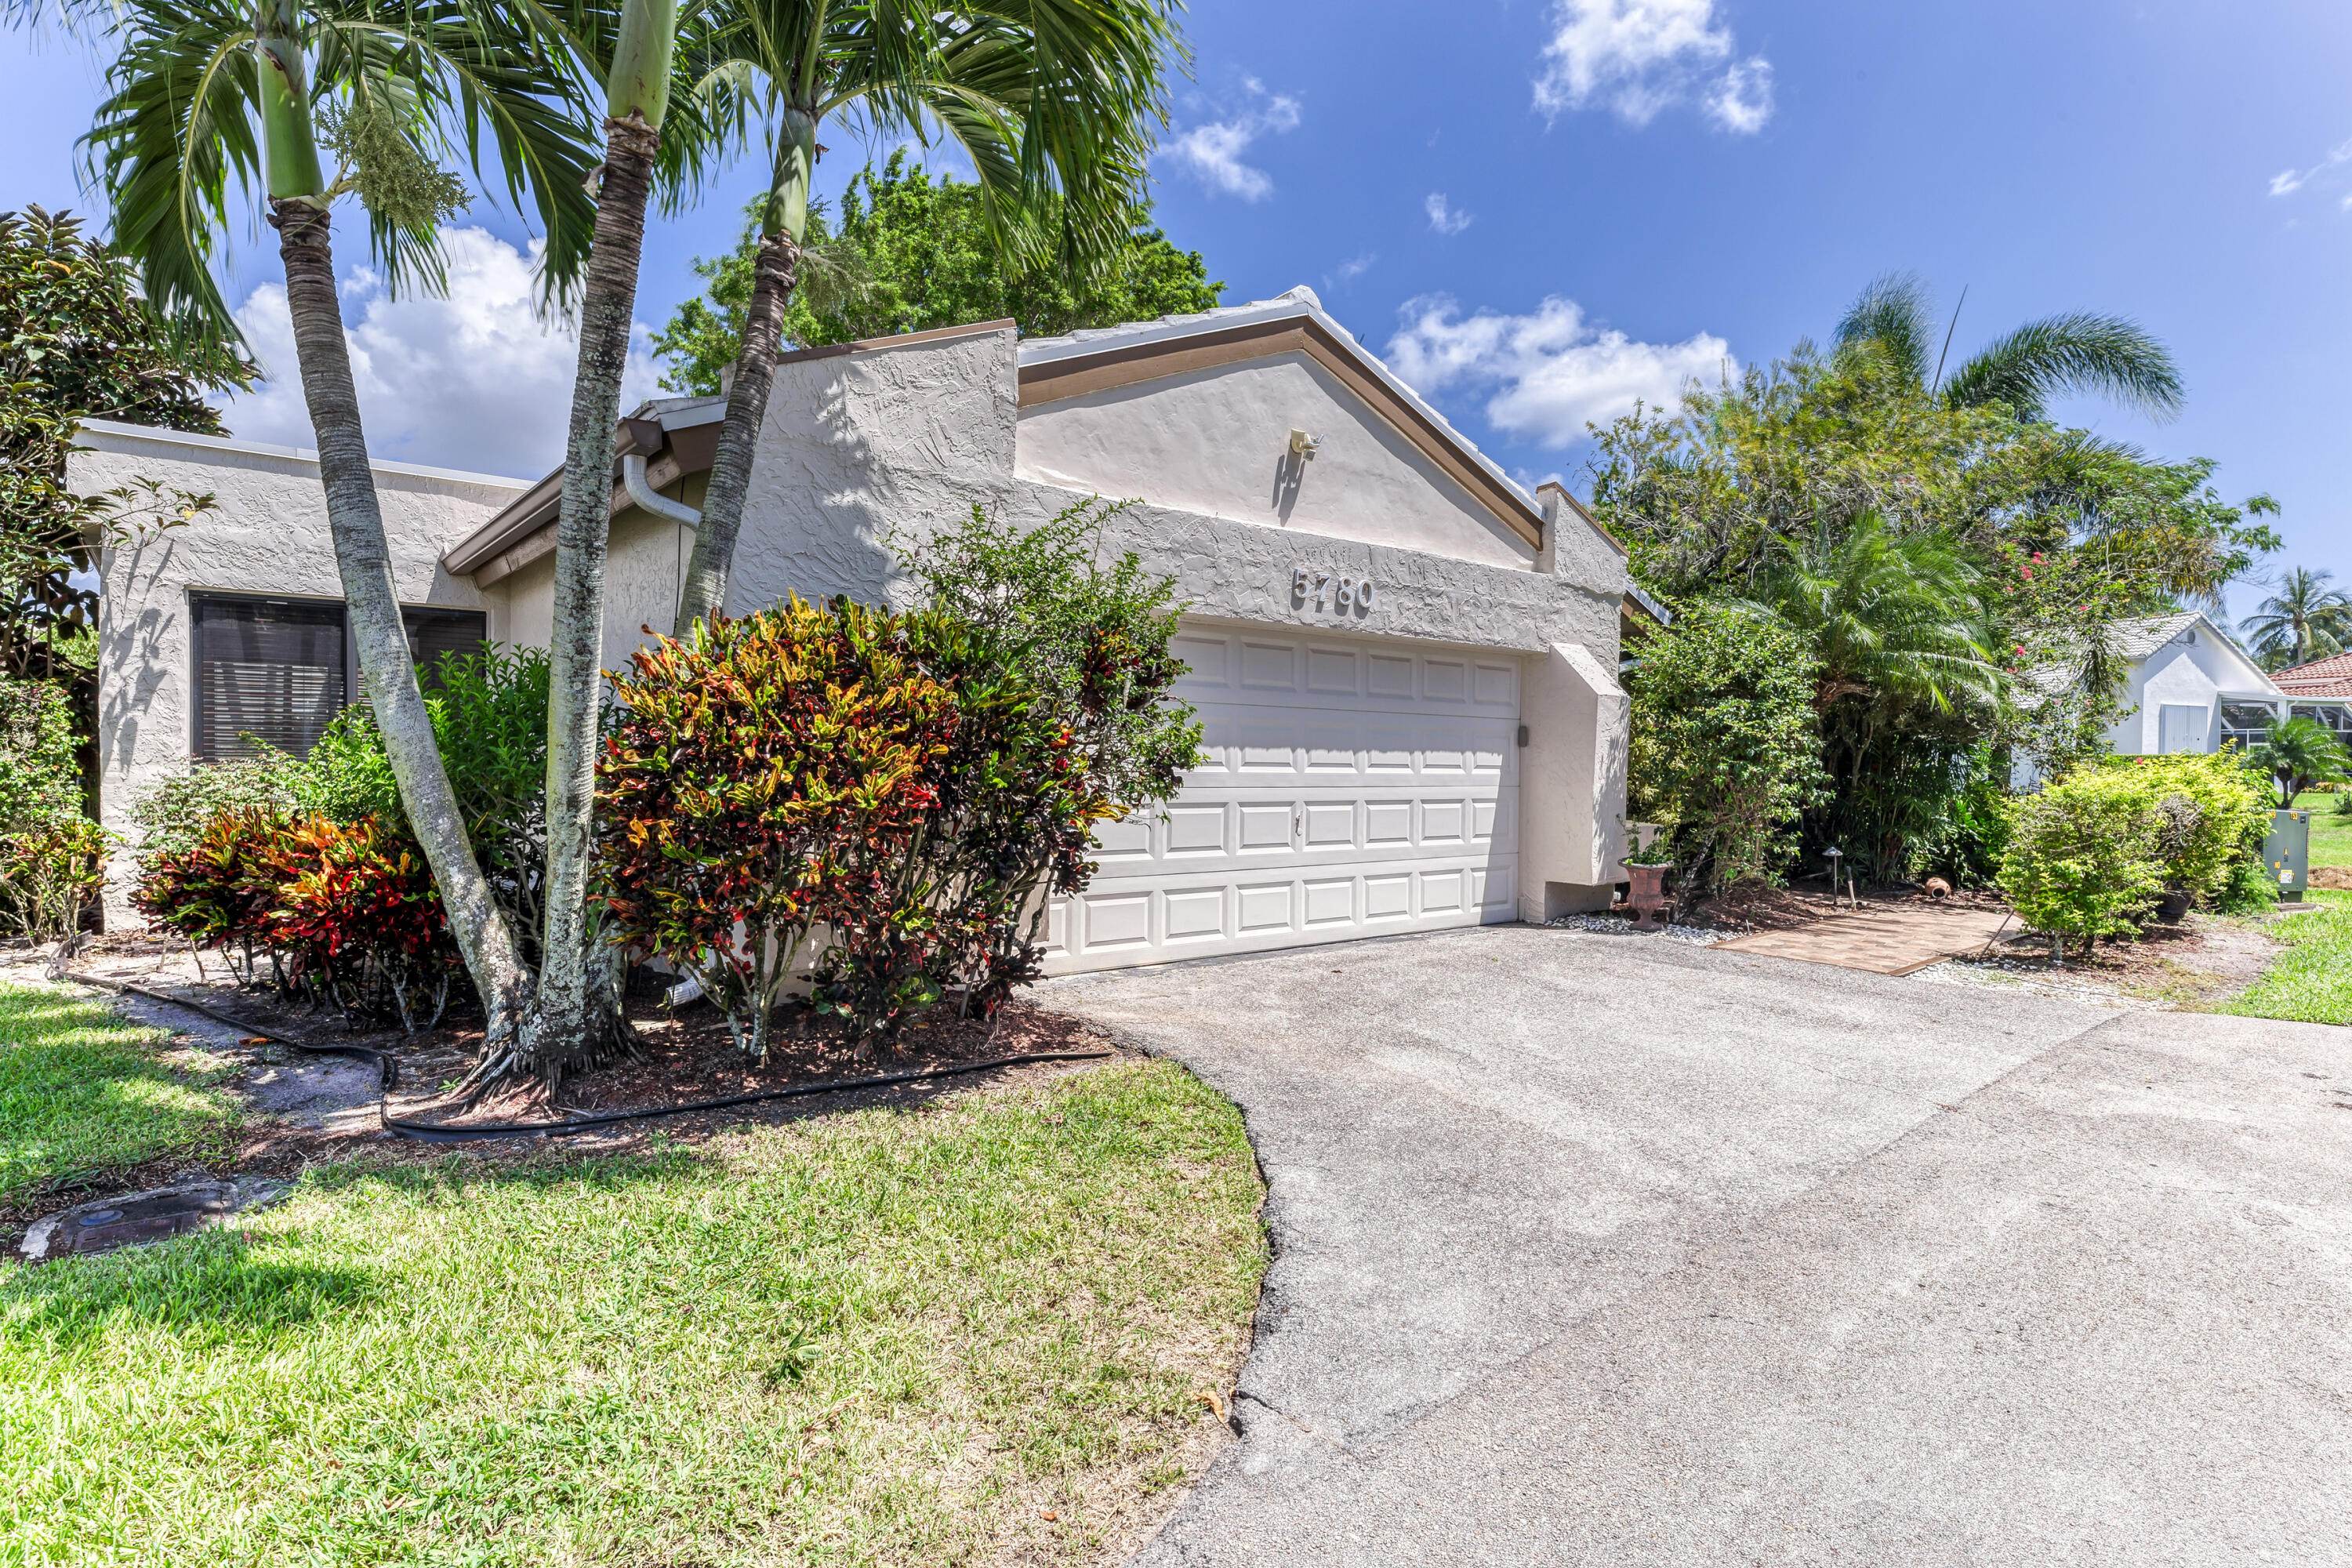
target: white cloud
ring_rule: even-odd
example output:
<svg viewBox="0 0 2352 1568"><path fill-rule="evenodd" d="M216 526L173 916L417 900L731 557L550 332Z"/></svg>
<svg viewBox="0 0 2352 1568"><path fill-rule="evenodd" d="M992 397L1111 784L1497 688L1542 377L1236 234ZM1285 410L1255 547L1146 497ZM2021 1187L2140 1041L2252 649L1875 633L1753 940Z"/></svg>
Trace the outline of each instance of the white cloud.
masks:
<svg viewBox="0 0 2352 1568"><path fill-rule="evenodd" d="M478 226L446 230L447 292L444 299L408 294L394 300L373 268L356 266L344 276L340 290L354 376L372 455L386 459L536 479L562 462L577 356L576 341L564 326L534 314L534 258ZM239 437L302 447L316 446L302 393L283 286L270 283L256 289L236 314L269 380L225 402L225 420ZM640 324L622 392L625 410L656 391L656 374Z"/></svg>
<svg viewBox="0 0 2352 1568"><path fill-rule="evenodd" d="M2315 179L2322 179L2341 166L2352 161L2352 141L2347 141L2332 149L2315 164L2308 170L2288 169L2273 175L2268 185L2268 194L2274 197L2294 194ZM2352 208L2352 200L2344 205Z"/></svg>
<svg viewBox="0 0 2352 1568"><path fill-rule="evenodd" d="M1341 262L1325 279L1327 287L1349 284L1370 268L1378 260L1377 253L1366 251Z"/></svg>
<svg viewBox="0 0 2352 1568"><path fill-rule="evenodd" d="M1761 130L1773 110L1772 68L1769 61L1759 56L1731 66L1708 93L1705 105L1707 114L1723 129L1737 134L1754 134Z"/></svg>
<svg viewBox="0 0 2352 1568"><path fill-rule="evenodd" d="M1716 16L1715 0L1556 0L1551 17L1552 36L1544 51L1545 68L1534 83L1536 106L1550 118L1565 110L1603 106L1632 125L1645 125L1664 109L1697 96L1709 117L1722 129L1740 135L1759 132L1772 113L1771 64L1760 55L1731 63L1736 43L1733 31Z"/></svg>
<svg viewBox="0 0 2352 1568"><path fill-rule="evenodd" d="M1266 135L1286 133L1300 123L1300 107L1297 100L1283 94L1268 94L1255 79L1244 79L1249 105L1224 120L1207 121L1180 134L1160 153L1191 170L1213 194L1234 195L1252 203L1262 200L1273 194L1273 180L1265 172L1241 161L1253 143Z"/></svg>
<svg viewBox="0 0 2352 1568"><path fill-rule="evenodd" d="M1452 209L1444 193L1433 192L1425 198L1424 205L1431 227L1437 234L1449 237L1462 232L1475 221L1474 215Z"/></svg>
<svg viewBox="0 0 2352 1568"><path fill-rule="evenodd" d="M1387 346L1386 360L1406 382L1426 395L1453 385L1493 389L1484 410L1496 428L1557 448L1585 437L1587 422L1604 422L1632 411L1636 402L1671 408L1687 381L1718 373L1730 350L1723 339L1703 332L1675 345L1641 342L1618 331L1594 328L1574 300L1548 297L1532 315L1507 315L1483 310L1465 318L1450 297L1436 295L1410 300L1400 310L1404 323Z"/></svg>

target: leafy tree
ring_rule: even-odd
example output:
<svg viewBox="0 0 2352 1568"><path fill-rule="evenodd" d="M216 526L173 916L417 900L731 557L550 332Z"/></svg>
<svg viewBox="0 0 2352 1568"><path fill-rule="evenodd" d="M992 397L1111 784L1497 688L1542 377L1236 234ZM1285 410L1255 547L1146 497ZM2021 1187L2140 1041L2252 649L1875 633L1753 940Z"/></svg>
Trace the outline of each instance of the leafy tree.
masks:
<svg viewBox="0 0 2352 1568"><path fill-rule="evenodd" d="M1672 825L1676 866L1689 887L1722 885L1777 872L1794 846L1793 833L1802 811L1820 798L1825 780L1820 763L1816 709L1822 668L1804 637L1772 613L1757 605L1692 601L1677 606L1674 625L1644 639L1632 679L1628 805L1635 818Z"/></svg>
<svg viewBox="0 0 2352 1568"><path fill-rule="evenodd" d="M699 67L706 89L765 130L772 169L736 367L676 622L680 628L721 609L760 428L804 243L819 131L827 119L854 114L868 132L949 138L973 161L989 237L1023 272L1047 262L1083 273L1108 264L1130 242L1135 198L1142 186L1155 125L1164 122L1167 65L1181 54L1171 0L1094 0L1087 5L1043 6L1018 0L912 7L866 0L731 0Z"/></svg>
<svg viewBox="0 0 2352 1568"><path fill-rule="evenodd" d="M2282 809L2291 807L2296 795L2318 784L2341 782L2352 777L2352 760L2331 731L2309 717L2293 717L2272 729L2265 742L2252 751L2252 760L2273 779L2279 795L2278 804Z"/></svg>
<svg viewBox="0 0 2352 1568"><path fill-rule="evenodd" d="M1150 204L1137 201L1124 247L1101 268L1079 274L1051 267L1015 271L990 236L982 186L908 164L903 151L894 152L878 173L870 166L854 177L843 199L837 231L813 203L799 288L782 317L783 340L803 348L1000 319L1013 319L1024 335L1048 335L1217 308L1223 284L1209 281L1201 253L1181 251L1150 223ZM696 261L696 271L710 282L706 295L682 304L653 342L669 366L662 384L671 392L710 396L739 355L759 247L763 196L746 208L748 226L738 249L723 258Z"/></svg>
<svg viewBox="0 0 2352 1568"><path fill-rule="evenodd" d="M1909 386L1956 409L2004 405L2021 420L2041 421L2052 399L2078 392L2101 395L2160 418L2177 414L2183 400L2182 382L2168 352L2152 334L2126 318L2075 312L2032 321L1998 338L1944 376L1945 356L1957 319L1939 335L1926 289L1915 275L1887 274L1868 284L1839 322L1833 340L1841 354L1880 357Z"/></svg>
<svg viewBox="0 0 2352 1568"><path fill-rule="evenodd" d="M2275 584L2275 592L2262 601L2242 627L2266 668L2276 669L2303 664L2340 653L2352 644L2352 594L2328 586L2334 576L2326 571L2296 566L2284 573Z"/></svg>
<svg viewBox="0 0 2352 1568"><path fill-rule="evenodd" d="M205 433L220 432L219 417L204 395L248 384L254 369L199 322L161 315L142 297L131 262L82 235L79 219L35 207L0 215L0 673L58 681L66 689L88 767L95 750L97 594L74 580L96 566L91 539L135 524L132 514L151 500L177 517L201 509L205 498L152 488L110 497L79 498L65 488L66 465L77 423L90 416Z"/></svg>

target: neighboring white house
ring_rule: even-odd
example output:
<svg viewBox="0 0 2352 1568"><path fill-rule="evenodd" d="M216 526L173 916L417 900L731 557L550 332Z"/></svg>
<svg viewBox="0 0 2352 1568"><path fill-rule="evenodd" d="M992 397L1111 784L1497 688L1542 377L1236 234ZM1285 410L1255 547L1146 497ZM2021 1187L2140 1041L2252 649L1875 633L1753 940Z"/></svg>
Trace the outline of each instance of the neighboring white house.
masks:
<svg viewBox="0 0 2352 1568"><path fill-rule="evenodd" d="M1177 646L1192 669L1177 689L1202 713L1209 757L1162 816L1104 829L1094 884L1054 916L1055 969L1092 969L1558 913L1605 904L1619 870L1627 700L1617 684L1620 618L1632 609L1622 552L1559 486L1526 493L1298 289L1270 301L1060 338L1021 341L1006 321L790 353L780 368L755 463L728 607L739 615L799 594L904 599L888 541L919 538L982 507L1007 526L1026 527L1092 495L1135 500L1108 539L1174 581L1189 606ZM75 488L91 494L141 475L218 495L216 513L103 562L100 791L106 822L119 829L139 788L194 758L236 754L246 731L304 743L353 689L315 465L306 455L100 425L72 465ZM532 486L385 464L376 470L420 654L467 637L542 646L549 637L557 475ZM717 398L653 402L624 422L614 489L604 662L618 667L651 629L667 631L723 407ZM128 916L117 880L109 918Z"/></svg>
<svg viewBox="0 0 2352 1568"><path fill-rule="evenodd" d="M2121 715L2107 735L2115 752L2131 755L2219 751L2224 744L2259 745L2273 725L2286 717L2289 697L2230 636L2200 612L2119 622L2116 629L2129 673L2120 699ZM2031 765L2021 761L2013 784L2023 788L2035 782Z"/></svg>

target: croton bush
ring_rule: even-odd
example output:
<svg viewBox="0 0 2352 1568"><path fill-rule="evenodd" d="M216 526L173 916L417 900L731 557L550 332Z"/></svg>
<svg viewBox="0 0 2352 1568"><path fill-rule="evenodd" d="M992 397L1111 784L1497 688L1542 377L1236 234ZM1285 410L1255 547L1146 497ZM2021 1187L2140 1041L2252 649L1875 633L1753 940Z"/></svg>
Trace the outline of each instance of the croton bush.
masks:
<svg viewBox="0 0 2352 1568"><path fill-rule="evenodd" d="M1090 870L1083 853L1093 825L1111 813L1047 701L991 640L961 617L934 610L896 613L840 602L814 606L796 599L769 613L698 625L688 637L642 648L617 687L622 710L601 767L599 822L610 910L620 934L697 977L749 1053L766 1054L777 1002L803 973L817 1010L839 1016L860 1040L893 1036L911 1014L959 991L959 1005L992 1015L1009 989L1036 973L1041 891L1075 892Z"/></svg>
<svg viewBox="0 0 2352 1568"><path fill-rule="evenodd" d="M220 812L185 848L158 850L145 858L132 902L154 923L226 958L248 984L259 981L258 963L268 962L275 983L289 994L333 1005L347 1014L397 1019L407 1026L437 1021L461 968L428 868L406 832L377 815L341 824L323 816L247 807Z"/></svg>

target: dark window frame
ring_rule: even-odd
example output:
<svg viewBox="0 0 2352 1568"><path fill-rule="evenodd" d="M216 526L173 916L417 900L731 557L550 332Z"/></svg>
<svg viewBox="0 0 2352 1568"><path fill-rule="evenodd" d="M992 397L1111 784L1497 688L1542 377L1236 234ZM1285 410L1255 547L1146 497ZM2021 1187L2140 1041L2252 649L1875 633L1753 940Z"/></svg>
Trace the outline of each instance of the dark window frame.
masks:
<svg viewBox="0 0 2352 1568"><path fill-rule="evenodd" d="M315 595L260 593L193 588L187 591L190 693L187 745L189 759L197 763L229 760L229 753L210 757L205 751L204 610L210 605L280 605L336 612L341 646L342 689L338 713L360 699L362 688L355 645L349 629L347 600ZM470 621L479 628L479 646L488 647L487 611L454 605L404 603L400 605L405 630L414 647L419 621Z"/></svg>

